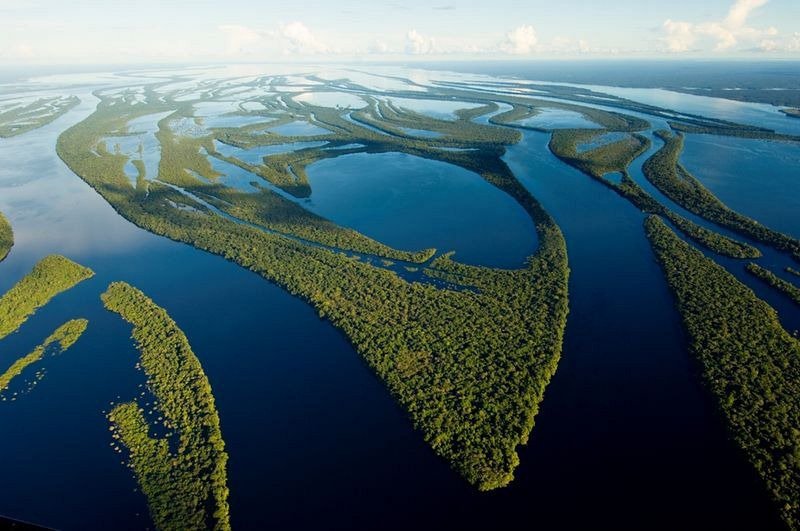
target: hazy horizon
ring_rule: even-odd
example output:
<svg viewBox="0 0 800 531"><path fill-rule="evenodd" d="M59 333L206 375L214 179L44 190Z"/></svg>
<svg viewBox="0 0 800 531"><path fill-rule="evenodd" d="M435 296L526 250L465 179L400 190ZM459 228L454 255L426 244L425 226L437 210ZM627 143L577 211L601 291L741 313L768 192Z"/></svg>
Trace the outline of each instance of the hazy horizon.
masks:
<svg viewBox="0 0 800 531"><path fill-rule="evenodd" d="M117 64L221 62L276 62L312 60L316 62L457 60L629 58L648 59L743 59L763 60L800 58L800 3L789 0L713 0L699 4L685 0L655 6L624 0L606 6L574 0L554 11L541 1L500 0L487 6L458 1L429 4L416 0L403 3L377 2L364 6L352 0L330 3L314 1L297 4L263 4L255 7L239 0L227 2L224 9L212 2L177 2L164 6L152 0L137 3L135 11L126 6L95 4L65 5L49 0L32 1L22 5L5 0L0 3L0 65L23 64Z"/></svg>

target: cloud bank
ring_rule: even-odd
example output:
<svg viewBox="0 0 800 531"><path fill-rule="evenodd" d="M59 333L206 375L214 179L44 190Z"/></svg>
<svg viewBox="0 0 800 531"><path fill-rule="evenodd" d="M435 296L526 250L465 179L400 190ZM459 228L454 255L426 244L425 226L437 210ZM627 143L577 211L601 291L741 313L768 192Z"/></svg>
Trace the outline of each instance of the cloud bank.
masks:
<svg viewBox="0 0 800 531"><path fill-rule="evenodd" d="M705 44L710 43L714 52L723 52L730 51L742 44L751 46L757 43L760 48L779 49L781 45L774 39L778 34L778 30L772 27L762 28L756 28L748 25L748 21L754 11L766 5L770 0L736 0L730 8L724 19L717 21L710 21L699 23L694 23L669 19L662 24L663 35L662 40L668 52L679 53L702 50Z"/></svg>
<svg viewBox="0 0 800 531"><path fill-rule="evenodd" d="M512 30L506 35L506 39L500 46L500 50L507 54L520 55L529 54L533 52L538 42L536 31L531 25L522 25Z"/></svg>

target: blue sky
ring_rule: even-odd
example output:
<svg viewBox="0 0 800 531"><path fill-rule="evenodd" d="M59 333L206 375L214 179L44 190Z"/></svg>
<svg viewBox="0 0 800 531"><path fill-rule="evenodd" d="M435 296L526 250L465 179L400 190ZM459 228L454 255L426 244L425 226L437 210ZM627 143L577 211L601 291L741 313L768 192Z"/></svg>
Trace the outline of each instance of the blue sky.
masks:
<svg viewBox="0 0 800 531"><path fill-rule="evenodd" d="M638 0L509 0L475 1L454 0L338 1L290 1L198 0L121 2L41 0L0 0L0 64L111 63L234 61L350 60L479 59L532 59L642 57L685 58L800 58L800 0L677 0L653 2Z"/></svg>

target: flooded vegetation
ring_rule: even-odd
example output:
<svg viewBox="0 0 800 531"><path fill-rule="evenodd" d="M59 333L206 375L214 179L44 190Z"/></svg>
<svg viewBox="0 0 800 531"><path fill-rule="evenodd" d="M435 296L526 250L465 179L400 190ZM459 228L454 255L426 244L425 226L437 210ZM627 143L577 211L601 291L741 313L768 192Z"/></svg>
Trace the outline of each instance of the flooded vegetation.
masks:
<svg viewBox="0 0 800 531"><path fill-rule="evenodd" d="M20 135L48 124L64 114L77 105L81 101L75 96L55 96L57 97L39 98L32 102L25 99L13 100L3 99L0 103L0 138L8 138L13 136Z"/></svg>
<svg viewBox="0 0 800 531"><path fill-rule="evenodd" d="M598 509L624 497L640 507L641 523L656 510L672 520L798 527L799 432L797 266L800 254L793 193L783 194L750 170L769 163L782 187L791 187L798 135L781 121L757 123L745 103L706 114L696 105L674 108L661 92L561 85L515 79L387 67L368 73L350 68L263 66L242 77L222 68L144 71L149 76L58 87L66 95L0 109L0 151L11 156L28 140L47 149L50 160L0 172L0 236L0 336L13 354L0 368L4 401L46 359L64 363L35 392L36 400L62 400L65 389L76 388L75 407L91 407L75 425L83 433L59 459L91 472L99 500L106 484L122 508L98 510L97 519L61 508L36 520L36 508L18 500L19 516L66 529L104 525L137 528L325 527L331 504L363 528L384 513L387 498L410 508L396 522L407 527L418 521L503 527L518 522L532 502L544 526L559 524L574 504ZM7 448L25 443L24 401L8 399L0 418L7 431ZM714 145L739 151L740 168L715 162ZM31 465L31 477L43 477L45 466ZM54 253L67 251L91 270ZM576 515L565 518L580 528L588 523ZM58 170L59 181L34 179ZM56 185L69 201L47 194ZM556 494L574 488L569 504ZM15 513L10 500L0 513Z"/></svg>
<svg viewBox="0 0 800 531"><path fill-rule="evenodd" d="M56 255L51 255L38 262L31 271L0 298L0 340L14 332L35 312L59 294L72 288L80 282L89 278L94 275L93 271L77 264L62 256Z"/></svg>
<svg viewBox="0 0 800 531"><path fill-rule="evenodd" d="M0 262L6 258L12 247L14 242L13 234L13 230L7 218L0 211Z"/></svg>
<svg viewBox="0 0 800 531"><path fill-rule="evenodd" d="M208 528L218 530L230 529L226 464L228 459L220 428L220 422L210 384L186 337L166 312L140 291L125 283L112 283L102 297L105 307L133 325L133 337L141 356L138 363L147 378L145 386L153 402L143 404L141 399L114 405L108 415L114 438L127 448L131 467L143 492L147 497L154 524L160 529ZM162 436L153 435L155 428L150 422L158 422L168 432ZM159 415L154 419L153 409L158 409Z"/></svg>
<svg viewBox="0 0 800 531"><path fill-rule="evenodd" d="M30 366L40 361L46 354L50 350L57 354L63 353L73 345L81 336L88 326L88 321L83 319L69 321L57 329L40 345L27 355L16 360L0 377L0 396L4 402L7 398L2 394L11 384L13 380L19 376ZM43 373L36 373L37 380L41 379Z"/></svg>
<svg viewBox="0 0 800 531"><path fill-rule="evenodd" d="M782 327L775 311L724 269L681 240L658 218L648 218L646 225L647 234L676 298L685 325L691 337L690 348L703 364L704 376L731 426L734 438L746 453L776 499L777 505L789 528L796 528L800 522L800 480L797 438L797 427L800 423L800 404L795 376L800 369L800 342Z"/></svg>

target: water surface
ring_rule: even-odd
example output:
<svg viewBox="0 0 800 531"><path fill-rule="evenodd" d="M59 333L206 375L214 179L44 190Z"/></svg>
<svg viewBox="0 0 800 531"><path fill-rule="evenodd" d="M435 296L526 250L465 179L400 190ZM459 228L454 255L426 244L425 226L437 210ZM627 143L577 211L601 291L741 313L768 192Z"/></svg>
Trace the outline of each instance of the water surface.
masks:
<svg viewBox="0 0 800 531"><path fill-rule="evenodd" d="M641 228L643 214L611 190L561 163L547 150L548 134L531 132L504 157L514 172L556 219L567 239L570 262L570 312L562 361L544 400L530 444L521 450L516 480L507 488L489 493L477 493L435 456L347 340L306 303L233 263L141 230L126 221L57 159L54 150L57 133L91 113L97 101L87 88L75 88L83 103L45 128L0 143L0 159L15 163L0 166L0 208L13 223L18 243L0 269L0 292L9 288L43 256L56 251L94 269L98 276L57 298L0 345L0 367L29 351L68 318L85 317L91 321L86 335L67 353L45 361L46 378L14 403L0 402L0 465L7 479L0 484L0 513L63 529L141 529L148 526L145 502L128 470L112 450L104 412L112 401L133 398L141 382L127 324L103 309L98 296L113 279L132 282L165 307L186 333L212 384L228 452L231 511L234 529L494 529L519 527L520 522L545 529L602 528L629 529L770 529L779 527L754 473L728 439L712 399L703 390L669 292ZM471 263L516 267L537 247L531 220L515 202L471 172L447 164L396 153L347 155L321 161L307 168L313 192L307 205L314 211L398 248L456 250L456 258ZM690 135L682 162L724 201L763 222L797 235L797 146ZM484 77L390 67L375 71L405 76L424 84L441 79L492 79ZM793 310L774 291L745 276L741 262L730 263L716 257L786 316ZM225 184L247 190L256 177L235 166L211 159ZM421 101L415 110L443 117L470 103ZM299 144L242 150L219 146L247 162ZM206 122L235 109L235 101L197 106ZM250 64L198 72L202 76L264 73ZM552 127L574 127L583 117L560 113L545 115ZM647 92L653 103L670 108L675 102ZM314 125L298 122L287 129L301 135ZM643 186L639 158L631 174ZM242 124L242 116L228 116L229 124ZM120 82L103 75L103 83Z"/></svg>
<svg viewBox="0 0 800 531"><path fill-rule="evenodd" d="M413 250L434 247L444 252L456 251L456 259L469 263L510 268L520 267L535 248L535 231L529 216L512 198L487 183L478 175L453 165L400 153L367 154L357 153L320 161L309 166L306 171L313 191L307 208L342 225L353 228L388 245L407 250Z"/></svg>
<svg viewBox="0 0 800 531"><path fill-rule="evenodd" d="M732 208L772 228L800 238L800 144L703 135L687 135L681 161L689 171L725 203Z"/></svg>

